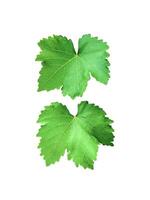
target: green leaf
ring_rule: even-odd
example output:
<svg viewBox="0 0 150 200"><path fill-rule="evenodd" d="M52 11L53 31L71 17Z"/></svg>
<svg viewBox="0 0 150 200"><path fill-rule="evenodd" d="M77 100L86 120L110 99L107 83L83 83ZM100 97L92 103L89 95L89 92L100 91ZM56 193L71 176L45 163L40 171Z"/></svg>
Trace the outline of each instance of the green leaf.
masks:
<svg viewBox="0 0 150 200"><path fill-rule="evenodd" d="M114 138L113 134L113 130L111 126L112 121L106 117L106 113L102 109L97 106L93 104L89 104L88 102L81 102L78 106L78 112L76 116L71 115L65 106L59 103L53 103L49 106L45 107L45 108L41 113L39 117L38 121L41 125L41 128L39 129L38 136L41 137L39 147L47 166L60 160L61 155L62 157L67 149L68 159L73 160L76 166L82 165L85 168L89 168L93 169L94 162L97 156L98 147L99 143L112 146L113 138Z"/></svg>
<svg viewBox="0 0 150 200"><path fill-rule="evenodd" d="M97 80L102 83L107 84L109 77L109 68L108 70L109 63L107 59L109 55L107 51L109 46L104 42L96 37L91 37L91 35L83 35L79 40L79 46L78 53L76 53L73 45L72 41L62 36L57 36L53 35L55 36L42 39L38 44L41 50L40 54L37 56L36 60L42 62L42 68L40 72L40 76L38 81L39 83L38 91L46 90L48 91L57 88L57 89L61 88L64 95L68 95L73 98L77 96L82 96L82 95L86 88L88 80L90 79L90 74Z"/></svg>

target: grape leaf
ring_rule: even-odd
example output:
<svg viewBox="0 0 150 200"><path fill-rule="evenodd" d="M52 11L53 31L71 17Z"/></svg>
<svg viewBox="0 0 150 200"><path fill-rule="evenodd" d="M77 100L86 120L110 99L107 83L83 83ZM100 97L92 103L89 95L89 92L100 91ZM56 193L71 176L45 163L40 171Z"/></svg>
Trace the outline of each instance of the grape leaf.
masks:
<svg viewBox="0 0 150 200"><path fill-rule="evenodd" d="M93 169L94 161L96 160L98 148L99 144L109 145L112 146L114 137L113 133L113 129L111 126L112 121L107 117L105 112L99 107L94 105L87 102L81 102L78 106L78 112L76 116L71 115L68 110L66 106L56 102L51 104L50 106L46 106L44 110L40 114L38 121L41 125L39 130L38 135L41 139L40 140L39 147L41 151L41 155L42 155L47 165L53 164L57 161L59 161L60 157L64 155L66 149L67 150L68 158L69 160L73 160L76 166L82 165L85 168L89 168Z"/></svg>
<svg viewBox="0 0 150 200"><path fill-rule="evenodd" d="M38 90L40 91L44 90L49 91L57 88L57 89L61 88L64 96L68 94L71 98L75 98L77 96L82 96L82 95L86 88L88 80L90 79L90 74L98 81L104 84L107 84L109 77L109 63L107 59L109 55L107 51L109 46L104 42L96 37L92 37L91 35L84 35L79 39L78 46L78 54L75 50L72 41L62 36L57 36L53 35L55 36L42 39L38 44L41 50L41 52L37 55L36 60L41 61L42 67L40 72L40 76L38 82L39 83Z"/></svg>

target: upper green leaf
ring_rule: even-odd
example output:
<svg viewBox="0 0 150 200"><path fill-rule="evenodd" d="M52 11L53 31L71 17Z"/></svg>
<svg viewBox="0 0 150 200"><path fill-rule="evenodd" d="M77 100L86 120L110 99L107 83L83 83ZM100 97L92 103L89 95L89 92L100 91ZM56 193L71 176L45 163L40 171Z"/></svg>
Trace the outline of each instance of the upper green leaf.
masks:
<svg viewBox="0 0 150 200"><path fill-rule="evenodd" d="M45 107L45 110L41 112L38 121L41 125L38 134L41 138L39 146L41 150L41 154L44 158L47 165L54 163L59 160L61 156L65 153L66 149L68 153L68 159L72 159L75 162L76 166L80 165L86 168L93 168L94 160L96 160L96 157L98 149L98 144L104 144L112 146L113 138L114 138L113 134L113 130L111 126L112 121L106 117L106 113L100 108L92 104L88 104L88 102L81 102L78 107L78 112L76 116L72 116L69 112L65 106L59 103L54 103L49 106Z"/></svg>
<svg viewBox="0 0 150 200"><path fill-rule="evenodd" d="M109 63L107 59L109 55L107 51L109 46L104 42L96 37L91 37L91 35L83 35L79 40L79 46L78 53L76 53L73 45L72 41L67 39L66 37L61 36L57 36L53 35L55 36L42 39L38 44L41 50L40 54L36 58L37 61L42 61L42 68L40 72L40 76L38 81L39 83L38 91L46 90L48 91L57 88L62 88L63 95L68 95L73 98L77 96L81 96L85 90L89 79L91 74L94 78L102 83L107 84L109 77Z"/></svg>

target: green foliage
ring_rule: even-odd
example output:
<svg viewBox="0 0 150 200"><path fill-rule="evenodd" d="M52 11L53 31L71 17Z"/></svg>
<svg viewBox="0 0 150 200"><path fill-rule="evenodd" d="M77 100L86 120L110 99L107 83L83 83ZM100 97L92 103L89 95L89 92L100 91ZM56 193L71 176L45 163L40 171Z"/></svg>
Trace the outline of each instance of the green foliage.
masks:
<svg viewBox="0 0 150 200"><path fill-rule="evenodd" d="M40 91L45 90L49 91L57 88L57 89L61 88L64 96L68 95L73 98L77 96L82 96L82 95L86 88L88 80L89 80L91 75L98 81L104 84L107 84L109 77L109 63L107 59L109 55L107 51L109 46L104 42L96 37L91 37L91 35L83 35L79 40L78 44L79 48L76 54L72 41L62 36L57 36L53 35L55 36L42 39L38 44L41 50L42 51L38 54L36 60L41 61L42 67L40 73L38 90Z"/></svg>
<svg viewBox="0 0 150 200"><path fill-rule="evenodd" d="M82 165L85 168L89 168L93 169L94 161L96 160L99 143L100 144L113 146L113 129L111 126L112 121L107 117L105 112L99 107L94 105L87 102L81 102L78 106L78 112L76 116L71 115L68 110L66 106L65 106L60 103L53 103L49 106L46 106L44 110L40 114L38 121L41 125L41 128L39 129L38 136L41 137L39 147L42 155L47 165L53 164L57 161L59 161L60 157L64 155L66 149L67 151L68 159L73 160L76 166Z"/></svg>

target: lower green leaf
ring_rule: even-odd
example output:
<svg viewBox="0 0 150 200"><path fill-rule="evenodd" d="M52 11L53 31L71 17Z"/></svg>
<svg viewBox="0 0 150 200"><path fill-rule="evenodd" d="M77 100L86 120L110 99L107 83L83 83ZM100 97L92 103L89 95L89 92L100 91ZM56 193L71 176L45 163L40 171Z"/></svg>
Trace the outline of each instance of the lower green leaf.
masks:
<svg viewBox="0 0 150 200"><path fill-rule="evenodd" d="M39 147L41 151L41 155L42 155L47 165L54 163L60 159L64 154L67 149L68 159L73 160L76 166L81 166L85 168L89 168L93 169L94 162L97 156L98 147L99 143L112 146L114 137L113 132L114 131L111 125L112 121L107 117L105 112L99 107L94 105L87 102L81 102L78 107L78 112L76 116L71 115L68 110L66 106L65 106L60 103L53 103L49 106L46 106L44 110L40 114L38 121L41 125L41 127L39 130L38 135L41 139L40 140Z"/></svg>

